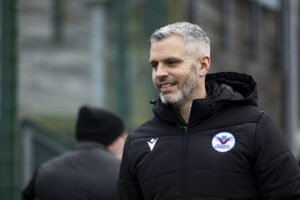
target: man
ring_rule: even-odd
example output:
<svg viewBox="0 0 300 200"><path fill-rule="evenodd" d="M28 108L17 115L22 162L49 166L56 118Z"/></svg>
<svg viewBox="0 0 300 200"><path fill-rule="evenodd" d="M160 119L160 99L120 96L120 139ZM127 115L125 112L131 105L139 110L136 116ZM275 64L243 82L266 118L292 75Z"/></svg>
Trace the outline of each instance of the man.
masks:
<svg viewBox="0 0 300 200"><path fill-rule="evenodd" d="M150 61L153 83L161 98L153 103L154 117L135 130L126 140L120 171L118 189L121 200L134 200L199 199L262 200L293 200L300 199L300 173L295 159L286 144L282 135L268 114L257 108L257 87L255 81L249 75L234 73L225 73L207 74L210 67L210 41L205 32L199 26L184 22L165 26L155 31L151 37Z"/></svg>
<svg viewBox="0 0 300 200"><path fill-rule="evenodd" d="M77 143L75 149L49 161L41 165L28 185L22 192L23 200L31 200L35 199L44 200L80 200L84 199L89 200L113 200L117 199L117 180L119 172L120 162L120 158L122 154L126 135L124 128L123 122L119 117L112 113L101 109L86 106L80 107L76 128L76 135Z"/></svg>

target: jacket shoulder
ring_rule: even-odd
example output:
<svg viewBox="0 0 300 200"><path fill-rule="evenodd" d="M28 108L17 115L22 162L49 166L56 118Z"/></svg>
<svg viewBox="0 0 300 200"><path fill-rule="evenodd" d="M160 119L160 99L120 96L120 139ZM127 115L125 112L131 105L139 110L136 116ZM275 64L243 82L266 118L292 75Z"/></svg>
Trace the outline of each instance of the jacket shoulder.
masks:
<svg viewBox="0 0 300 200"><path fill-rule="evenodd" d="M259 121L263 114L267 113L258 107L250 105L237 105L229 108L228 111L232 115L231 118L238 122L246 122L244 123L251 122L255 122L257 123Z"/></svg>
<svg viewBox="0 0 300 200"><path fill-rule="evenodd" d="M234 105L236 106L232 106L223 113L224 115L222 116L224 121L226 122L227 120L231 122L232 123L240 124L249 123L257 123L259 122L261 118L266 112L259 108L255 106L249 105Z"/></svg>
<svg viewBox="0 0 300 200"><path fill-rule="evenodd" d="M200 127L201 130L219 129L221 128L235 126L245 124L257 124L260 120L260 118L264 115L264 111L255 106L247 105L232 105L216 114L212 116L208 119L203 122Z"/></svg>
<svg viewBox="0 0 300 200"><path fill-rule="evenodd" d="M155 134L160 133L162 132L158 130L161 130L162 126L166 126L170 128L172 126L166 125L168 124L163 123L158 119L155 117L153 117L153 118L147 121L141 125L130 134L130 139L132 140L142 138L152 137L156 135Z"/></svg>

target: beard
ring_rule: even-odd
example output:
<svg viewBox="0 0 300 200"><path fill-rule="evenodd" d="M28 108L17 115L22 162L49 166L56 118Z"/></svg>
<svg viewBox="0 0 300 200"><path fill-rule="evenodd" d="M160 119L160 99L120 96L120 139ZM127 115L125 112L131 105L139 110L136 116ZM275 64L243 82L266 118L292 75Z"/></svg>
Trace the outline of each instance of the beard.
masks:
<svg viewBox="0 0 300 200"><path fill-rule="evenodd" d="M174 94L166 94L160 93L160 96L161 100L163 103L180 104L184 103L195 91L199 86L198 84L199 78L197 71L196 65L193 63L189 74L182 83L177 85L178 89L178 91Z"/></svg>

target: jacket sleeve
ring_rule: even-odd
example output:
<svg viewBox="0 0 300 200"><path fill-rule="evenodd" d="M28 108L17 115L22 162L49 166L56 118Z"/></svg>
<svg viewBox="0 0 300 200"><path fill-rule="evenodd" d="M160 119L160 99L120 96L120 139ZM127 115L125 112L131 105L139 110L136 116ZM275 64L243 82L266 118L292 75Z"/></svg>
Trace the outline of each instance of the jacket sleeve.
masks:
<svg viewBox="0 0 300 200"><path fill-rule="evenodd" d="M36 179L38 172L36 171L26 187L23 189L22 194L22 200L34 200L35 198L35 185Z"/></svg>
<svg viewBox="0 0 300 200"><path fill-rule="evenodd" d="M288 147L282 134L274 123L270 116L265 113L263 113L260 120L257 125L256 129L255 144L254 149L255 155L255 159L254 170L256 181L256 185L260 199L267 200L296 200L300 199L300 170L297 164L296 160Z"/></svg>
<svg viewBox="0 0 300 200"><path fill-rule="evenodd" d="M128 136L125 143L123 155L121 163L120 172L119 174L118 187L119 200L144 200L140 187L136 178L136 174L135 169L129 166L128 156L130 136Z"/></svg>

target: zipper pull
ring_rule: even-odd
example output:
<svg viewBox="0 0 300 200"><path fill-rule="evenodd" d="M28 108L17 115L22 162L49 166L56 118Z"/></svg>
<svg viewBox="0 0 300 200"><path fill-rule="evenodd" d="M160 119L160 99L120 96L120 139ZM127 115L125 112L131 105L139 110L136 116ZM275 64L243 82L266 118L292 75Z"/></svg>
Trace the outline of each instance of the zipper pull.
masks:
<svg viewBox="0 0 300 200"><path fill-rule="evenodd" d="M186 135L188 129L187 126L181 126L181 127L183 130Z"/></svg>

